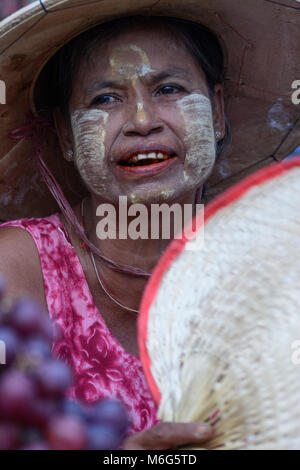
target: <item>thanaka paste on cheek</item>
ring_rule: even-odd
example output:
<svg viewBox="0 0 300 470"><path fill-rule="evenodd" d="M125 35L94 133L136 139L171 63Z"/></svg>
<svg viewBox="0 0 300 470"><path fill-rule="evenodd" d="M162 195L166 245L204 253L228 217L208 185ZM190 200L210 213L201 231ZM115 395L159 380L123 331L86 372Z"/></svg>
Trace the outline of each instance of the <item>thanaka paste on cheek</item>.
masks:
<svg viewBox="0 0 300 470"><path fill-rule="evenodd" d="M94 192L100 195L107 190L107 184L105 184L105 175L108 171L105 171L105 147L106 125L109 114L101 110L95 109L88 110L86 109L80 109L73 112L71 116L71 121L75 145L75 162L81 176L88 187Z"/></svg>
<svg viewBox="0 0 300 470"><path fill-rule="evenodd" d="M210 173L215 161L216 155L216 145L215 141L213 120L211 104L209 98L202 94L194 93L177 101L177 104L183 117L186 131L184 139L185 145L188 150L186 156L183 169L184 179L191 186L195 187L203 183Z"/></svg>

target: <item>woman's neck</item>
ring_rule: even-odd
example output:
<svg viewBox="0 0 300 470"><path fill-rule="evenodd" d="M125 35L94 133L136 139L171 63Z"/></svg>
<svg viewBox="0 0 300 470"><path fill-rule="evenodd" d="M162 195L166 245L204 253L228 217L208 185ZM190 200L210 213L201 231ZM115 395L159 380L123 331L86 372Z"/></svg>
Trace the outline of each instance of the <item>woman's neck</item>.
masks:
<svg viewBox="0 0 300 470"><path fill-rule="evenodd" d="M178 231L178 225L174 229L174 217L170 216L170 235L168 231L167 224L159 223L157 217L151 216L152 206L148 207L148 213L140 221L145 227L138 226L134 221L139 215L129 218L127 210L119 205L111 206L111 218L107 219L107 211L104 216L99 216L99 200L91 197L85 199L83 219L86 233L90 241L107 257L120 264L134 266L151 273L163 253ZM103 282L113 296L128 307L138 310L142 294L148 279L117 272L109 268L95 258L96 267ZM195 192L188 195L180 201L176 201L181 210L182 217L180 223L184 229L184 210L188 205L191 212L191 218L187 213L185 221L190 220L195 213ZM109 219L111 229L116 229L116 238L111 237L103 239L104 228ZM148 239L134 238L142 229L144 232L143 236L147 235ZM121 240L119 230L121 226L126 238ZM158 231L159 239L153 239L153 234ZM168 222L168 210L164 216L164 222ZM95 270L92 262L91 269ZM124 219L119 222L120 217ZM127 219L125 214L127 211Z"/></svg>

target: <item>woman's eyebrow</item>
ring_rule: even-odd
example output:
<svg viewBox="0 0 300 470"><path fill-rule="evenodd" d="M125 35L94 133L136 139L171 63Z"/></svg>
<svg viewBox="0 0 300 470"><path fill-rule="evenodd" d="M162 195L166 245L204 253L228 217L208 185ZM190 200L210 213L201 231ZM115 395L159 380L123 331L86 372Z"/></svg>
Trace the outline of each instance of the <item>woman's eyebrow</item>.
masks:
<svg viewBox="0 0 300 470"><path fill-rule="evenodd" d="M157 74L153 73L149 75L149 81L153 82L155 83L167 78L172 78L172 77L189 79L190 78L190 74L187 69L178 67L173 67L165 70Z"/></svg>
<svg viewBox="0 0 300 470"><path fill-rule="evenodd" d="M165 70L159 73L149 73L142 78L144 78L151 83L156 83L164 79L173 77L178 78L183 78L187 79L191 76L185 68L176 67L172 67ZM126 81L122 80L118 81L108 80L100 81L102 80L94 80L91 84L87 86L84 90L86 95L89 95L96 91L98 91L105 88L109 88L122 89L126 88Z"/></svg>

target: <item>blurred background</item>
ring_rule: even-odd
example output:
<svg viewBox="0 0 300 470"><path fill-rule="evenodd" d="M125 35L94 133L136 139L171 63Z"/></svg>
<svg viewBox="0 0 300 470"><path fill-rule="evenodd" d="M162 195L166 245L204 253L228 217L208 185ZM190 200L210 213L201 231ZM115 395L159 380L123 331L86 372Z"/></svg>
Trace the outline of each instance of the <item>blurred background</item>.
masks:
<svg viewBox="0 0 300 470"><path fill-rule="evenodd" d="M33 2L35 0L0 0L0 20L13 13L18 9L22 8Z"/></svg>

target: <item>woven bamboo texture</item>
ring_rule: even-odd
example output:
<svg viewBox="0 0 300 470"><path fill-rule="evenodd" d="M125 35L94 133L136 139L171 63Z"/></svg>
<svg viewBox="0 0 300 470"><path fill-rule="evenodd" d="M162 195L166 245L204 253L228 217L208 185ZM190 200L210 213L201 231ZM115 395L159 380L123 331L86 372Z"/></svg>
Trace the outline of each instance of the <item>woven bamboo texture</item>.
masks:
<svg viewBox="0 0 300 470"><path fill-rule="evenodd" d="M300 168L296 167L281 176L251 188L244 196L216 213L205 225L204 244L196 251L188 251L188 241L185 249L165 272L149 312L147 348L151 359L151 372L161 393L158 417L164 421L188 422L197 421L208 421L213 424L215 431L213 439L203 447L225 449L300 449L300 367L295 346L300 338L300 301L299 290L300 268L299 244L300 232Z"/></svg>

